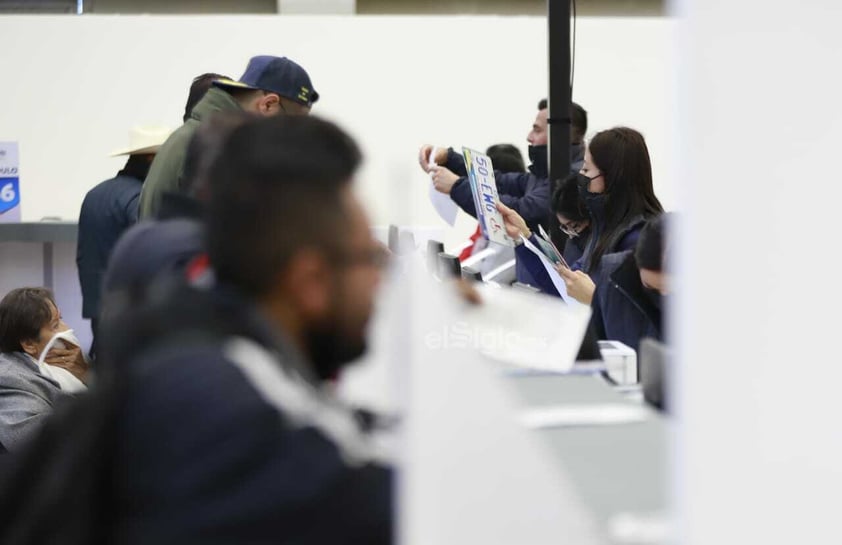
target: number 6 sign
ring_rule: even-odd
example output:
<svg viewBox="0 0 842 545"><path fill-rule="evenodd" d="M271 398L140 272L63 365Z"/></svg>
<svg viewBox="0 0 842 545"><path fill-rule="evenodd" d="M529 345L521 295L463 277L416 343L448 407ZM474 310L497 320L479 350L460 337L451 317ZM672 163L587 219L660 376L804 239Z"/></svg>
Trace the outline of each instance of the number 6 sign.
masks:
<svg viewBox="0 0 842 545"><path fill-rule="evenodd" d="M20 216L19 211L20 199L18 153L18 147L16 142L0 142L0 221L19 221Z"/></svg>

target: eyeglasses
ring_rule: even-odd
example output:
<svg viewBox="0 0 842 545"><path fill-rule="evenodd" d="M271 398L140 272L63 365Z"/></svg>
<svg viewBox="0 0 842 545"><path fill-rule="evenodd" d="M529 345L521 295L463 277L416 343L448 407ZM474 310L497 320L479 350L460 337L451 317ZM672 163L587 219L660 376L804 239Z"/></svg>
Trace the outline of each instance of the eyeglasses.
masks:
<svg viewBox="0 0 842 545"><path fill-rule="evenodd" d="M571 238L574 238L580 235L583 230L587 227L587 222L583 221L570 221L568 222L559 224L559 229L566 235Z"/></svg>

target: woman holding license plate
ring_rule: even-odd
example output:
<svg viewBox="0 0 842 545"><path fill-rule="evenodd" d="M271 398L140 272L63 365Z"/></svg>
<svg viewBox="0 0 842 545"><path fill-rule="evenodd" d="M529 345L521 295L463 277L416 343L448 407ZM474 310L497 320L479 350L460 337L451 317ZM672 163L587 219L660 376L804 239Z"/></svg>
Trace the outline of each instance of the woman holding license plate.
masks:
<svg viewBox="0 0 842 545"><path fill-rule="evenodd" d="M578 176L566 179L558 189L562 194L554 195L553 206L562 230L570 237L575 233L576 237L587 236L587 241L573 243L583 249L581 255L567 267L559 267L571 297L589 302L592 289L584 275L596 280L601 259L605 255L634 249L643 226L647 220L663 212L663 208L654 193L649 153L642 135L631 128L617 127L599 133L591 140L585 153L583 166ZM522 245L516 249L517 257L529 270L535 280L536 286L546 293L554 295L558 293L538 258ZM517 213L504 206L501 210L506 218L508 234L518 240L522 234L526 239L534 236ZM571 192L569 187L570 183L576 183L581 204L587 212L588 221L571 217Z"/></svg>

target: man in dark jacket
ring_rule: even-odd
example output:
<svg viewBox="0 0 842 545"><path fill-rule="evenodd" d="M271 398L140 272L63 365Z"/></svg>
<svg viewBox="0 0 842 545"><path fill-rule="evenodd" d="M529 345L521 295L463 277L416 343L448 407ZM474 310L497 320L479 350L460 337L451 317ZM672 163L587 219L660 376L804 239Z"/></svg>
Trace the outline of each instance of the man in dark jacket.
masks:
<svg viewBox="0 0 842 545"><path fill-rule="evenodd" d="M547 152L548 134L548 107L546 98L538 102L538 111L528 136L530 164L526 173L504 173L495 171L495 179L501 202L514 210L525 219L530 229L537 231L539 225L546 225L550 212L550 190ZM437 166L430 166L430 154L433 146L423 146L419 155L419 161L423 169L431 174L435 186L438 191L449 194L452 200L467 213L476 217L475 205L462 154L451 149L439 149L434 160ZM572 103L571 108L572 115L571 136L571 171L576 172L581 166L584 155L583 139L587 129L587 113L578 104Z"/></svg>
<svg viewBox="0 0 842 545"><path fill-rule="evenodd" d="M190 117L167 141L162 147L152 166L141 196L139 215L140 219L157 218L165 192L183 192L184 160L187 147L197 127L217 112L250 112L265 116L271 116L285 114L306 115L319 97L312 84L309 76L303 68L286 57L258 56L252 58L239 81L219 80L213 82L213 86L192 110Z"/></svg>
<svg viewBox="0 0 842 545"><path fill-rule="evenodd" d="M359 149L347 135L332 124L314 118L296 117L287 119L251 119L231 132L211 169L206 234L208 256L217 280L208 290L188 290L165 299L164 307L184 301L187 323L177 323L169 335L148 342L126 365L131 383L118 420L117 504L121 508L114 518L118 541L136 543L391 543L392 534L392 474L353 415L322 384L366 349L365 335L383 256L350 183L360 161ZM214 327L213 316L233 329Z"/></svg>
<svg viewBox="0 0 842 545"><path fill-rule="evenodd" d="M139 198L143 184L155 154L170 133L169 129L157 127L138 127L130 131L130 146L126 149L115 152L113 156L128 155L127 162L114 178L102 182L88 192L80 209L77 245L77 265L83 300L82 316L91 320L92 331L95 337L99 312L102 280L112 251L117 241L124 232L136 222Z"/></svg>

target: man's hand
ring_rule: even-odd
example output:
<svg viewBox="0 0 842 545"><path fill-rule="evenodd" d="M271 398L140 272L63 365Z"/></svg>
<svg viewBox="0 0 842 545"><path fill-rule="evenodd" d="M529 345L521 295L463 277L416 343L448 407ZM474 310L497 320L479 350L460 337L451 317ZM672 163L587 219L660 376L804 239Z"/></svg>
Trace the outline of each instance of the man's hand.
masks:
<svg viewBox="0 0 842 545"><path fill-rule="evenodd" d="M70 344L68 349L55 347L50 350L44 360L48 364L66 369L80 380L84 382L89 366L85 359L81 348Z"/></svg>
<svg viewBox="0 0 842 545"><path fill-rule="evenodd" d="M525 221L517 212L498 201L497 208L499 210L503 217L507 234L511 238L517 240L522 236L528 239L532 234Z"/></svg>
<svg viewBox="0 0 842 545"><path fill-rule="evenodd" d="M590 305L592 301L595 290L595 284L587 274L581 271L574 271L558 264L556 268L564 281L568 294L578 301L584 304Z"/></svg>
<svg viewBox="0 0 842 545"><path fill-rule="evenodd" d="M441 193L450 194L453 186L460 177L445 167L437 166L430 168L430 173L435 189Z"/></svg>
<svg viewBox="0 0 842 545"><path fill-rule="evenodd" d="M433 158L436 165L444 165L447 161L447 149L441 148L435 148L431 145L425 145L420 148L418 158L419 164L424 171L429 173L431 169L431 160L430 155L433 149L436 149L436 156Z"/></svg>

